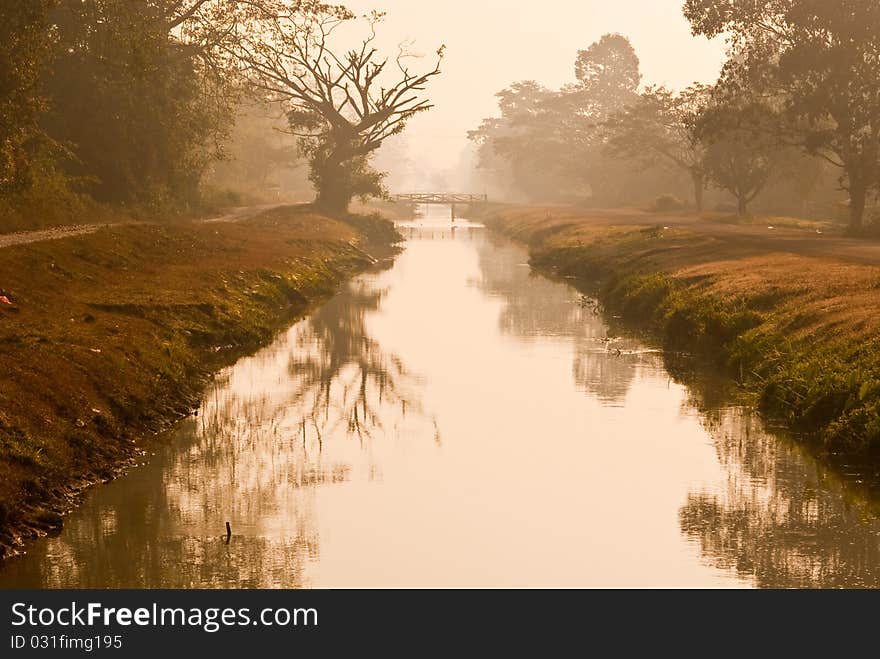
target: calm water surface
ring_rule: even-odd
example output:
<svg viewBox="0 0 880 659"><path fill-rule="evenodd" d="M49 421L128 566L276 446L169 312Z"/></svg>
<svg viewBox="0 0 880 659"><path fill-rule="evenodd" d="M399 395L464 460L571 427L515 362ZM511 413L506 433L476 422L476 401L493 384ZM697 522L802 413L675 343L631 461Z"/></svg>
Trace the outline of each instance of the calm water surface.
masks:
<svg viewBox="0 0 880 659"><path fill-rule="evenodd" d="M880 525L846 486L787 442L769 435L746 410L706 399L669 378L660 355L633 340L615 336L600 314L572 288L531 273L524 250L461 220L453 230L444 210L402 227L409 241L391 268L360 276L314 314L290 328L269 347L225 371L207 395L198 416L183 423L146 463L115 483L95 489L57 537L42 540L0 572L1 587L710 586L880 586ZM235 532L228 546L222 537L227 519Z"/></svg>

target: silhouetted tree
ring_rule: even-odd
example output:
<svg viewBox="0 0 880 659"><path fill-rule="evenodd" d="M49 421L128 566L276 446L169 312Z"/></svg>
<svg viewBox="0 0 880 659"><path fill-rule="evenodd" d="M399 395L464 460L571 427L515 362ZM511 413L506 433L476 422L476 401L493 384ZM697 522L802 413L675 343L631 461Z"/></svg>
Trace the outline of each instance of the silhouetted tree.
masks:
<svg viewBox="0 0 880 659"><path fill-rule="evenodd" d="M622 107L633 101L641 80L639 60L628 38L619 34L607 34L586 49L578 52L575 64L575 74L580 86L595 106L604 111L614 107Z"/></svg>
<svg viewBox="0 0 880 659"><path fill-rule="evenodd" d="M620 35L605 35L600 41L579 52L575 65L577 82L566 85L556 92L533 81L521 81L498 93L501 118L489 118L467 135L478 145L480 166L501 169L510 176L509 186L534 199L554 199L579 198L612 188L608 173L616 174L602 155L603 135L601 126L609 116L635 100L640 77L638 60L628 40ZM498 167L500 159L506 167Z"/></svg>
<svg viewBox="0 0 880 659"><path fill-rule="evenodd" d="M649 166L658 162L670 163L674 166L687 172L693 183L695 205L698 212L703 210L703 195L706 185L706 148L698 132L699 121L711 100L711 88L704 85L696 84L677 94L663 87L651 87L641 94L636 102L611 117L606 124L608 135L606 150L611 156L639 161Z"/></svg>
<svg viewBox="0 0 880 659"><path fill-rule="evenodd" d="M291 130L299 137L310 162L311 178L318 192L317 204L334 212L345 212L352 197L382 195L381 175L370 167L368 157L389 137L402 131L410 118L433 107L421 94L429 80L439 74L444 47L438 49L436 65L424 73L413 73L407 61L414 56L402 49L393 60L381 57L375 45L376 27L383 15L375 12L368 19L369 33L359 47L343 52L331 45L332 34L342 25L356 17L344 7L314 2L280 2L275 15L257 17L230 34L226 49L240 64L241 70L257 88L287 109Z"/></svg>
<svg viewBox="0 0 880 659"><path fill-rule="evenodd" d="M745 216L748 212L748 205L764 189L779 166L784 151L777 140L772 139L773 127L776 123L776 117L769 109L759 103L748 102L744 104L722 103L706 109L698 122L697 136L705 145L704 167L709 179L719 187L731 193L737 200L738 215Z"/></svg>

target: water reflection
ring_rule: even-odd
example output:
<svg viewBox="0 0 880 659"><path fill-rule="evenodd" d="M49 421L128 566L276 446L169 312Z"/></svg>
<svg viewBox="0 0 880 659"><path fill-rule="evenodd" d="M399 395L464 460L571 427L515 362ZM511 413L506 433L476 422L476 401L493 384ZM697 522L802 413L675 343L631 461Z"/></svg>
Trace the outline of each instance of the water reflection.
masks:
<svg viewBox="0 0 880 659"><path fill-rule="evenodd" d="M300 587L309 585L305 567L320 557L320 536L316 525L315 488L344 484L354 478L381 481L381 452L364 442L419 437L423 426L435 427L433 420L423 416L415 391L419 384L395 355L385 353L367 331L366 317L379 309L383 292L380 273L359 278L271 346L218 376L196 417L183 423L149 462L126 477L98 490L67 522L61 537L41 540L28 556L12 561L3 576L5 587ZM231 520L234 534L228 546L222 536L226 520Z"/></svg>
<svg viewBox="0 0 880 659"><path fill-rule="evenodd" d="M706 423L727 477L722 487L713 491L697 490L691 493L680 512L682 531L699 544L704 555L716 566L736 569L740 574L754 576L759 586L778 588L798 587L829 588L880 587L880 523L870 511L868 503L860 497L831 470L821 465L792 443L767 434L754 417L741 409L719 409L708 415Z"/></svg>
<svg viewBox="0 0 880 659"><path fill-rule="evenodd" d="M220 587L233 583L252 588L300 584L303 561L317 552L317 538L308 523L308 507L293 506L284 511L286 532L283 541L239 532L228 547L220 538L224 519L238 520L244 511L258 510L266 514L279 507L273 497L285 489L283 476L265 467L284 457L285 449L247 454L263 431L256 430L227 443L233 433L203 435L195 421L188 421L176 436L174 446L162 449L147 466L136 470L127 477L101 489L99 501L91 500L69 520L61 537L41 541L29 555L10 564L3 586L28 587Z"/></svg>
<svg viewBox="0 0 880 659"><path fill-rule="evenodd" d="M490 295L504 299L504 308L498 322L503 333L525 338L533 337L541 339L556 337L574 343L573 376L576 384L608 405L622 404L640 368L644 367L656 373L661 368L657 351L648 349L635 339L610 333L597 302L532 271L525 260L521 248L501 238L491 236L478 247L481 278L479 287Z"/></svg>
<svg viewBox="0 0 880 659"><path fill-rule="evenodd" d="M714 565L754 578L761 587L786 588L880 587L880 522L873 513L871 502L853 492L853 486L842 481L836 470L824 467L792 440L766 432L755 415L740 407L726 406L732 394L728 383L717 377L698 385L699 402L690 395L682 407L684 415L698 406L726 477L722 487L690 492L679 514L682 531L699 544L703 553ZM498 259L498 252L518 250L501 239L487 241L479 250L483 288L490 294L503 297L506 303L500 321L502 331L524 337L550 335L574 338L576 349L573 368L575 381L608 405L624 401L640 367L656 367L657 361L632 340L611 336L595 302L581 299L580 304L550 292L556 284L537 275L514 257ZM693 373L678 372L694 384Z"/></svg>
<svg viewBox="0 0 880 659"><path fill-rule="evenodd" d="M717 382L696 382L676 364L636 340L611 330L594 302L564 284L531 273L525 251L463 220L452 226L446 213L402 226L409 244L392 268L358 277L305 321L296 324L267 349L225 371L206 396L198 416L183 423L147 463L116 483L96 489L56 538L44 540L0 572L0 586L173 587L556 586L880 586L879 525L851 488L786 442L771 435L741 408L729 406L730 392ZM233 526L232 542L222 538L227 519Z"/></svg>
<svg viewBox="0 0 880 659"><path fill-rule="evenodd" d="M304 442L311 431L321 449L323 436L337 431L343 426L361 440L373 437L374 433L394 431L385 425L387 421L398 422L397 415L389 415L389 408L399 408L402 419L408 411L420 411L419 398L409 394L408 389L416 382L396 355L384 353L378 342L368 335L365 325L365 314L379 310L384 291L361 279L352 284L345 296L336 296L309 320L306 330L297 336L296 347L290 357L289 374L296 383L296 394L291 403L303 411L302 430Z"/></svg>

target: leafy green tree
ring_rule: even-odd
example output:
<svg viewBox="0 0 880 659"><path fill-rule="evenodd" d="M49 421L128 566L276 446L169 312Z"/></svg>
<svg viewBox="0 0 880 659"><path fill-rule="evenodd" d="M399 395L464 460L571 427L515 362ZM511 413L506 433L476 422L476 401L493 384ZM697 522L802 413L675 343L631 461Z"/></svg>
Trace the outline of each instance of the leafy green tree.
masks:
<svg viewBox="0 0 880 659"><path fill-rule="evenodd" d="M758 0L749 3L736 0L687 0L683 9L695 33L711 37L727 33L733 55L725 66L722 82L735 90L747 86L763 95L777 97L788 117L787 125L799 128L788 135L788 140L840 167L842 187L850 193L850 229L861 231L868 196L880 183L880 14L880 4L874 0Z"/></svg>
<svg viewBox="0 0 880 659"><path fill-rule="evenodd" d="M51 32L46 18L52 0L30 0L26 2L5 2L0 5L0 193L14 192L30 184L36 160L44 157L45 138L39 126L39 119L45 103L40 87L40 82L46 68L51 50Z"/></svg>
<svg viewBox="0 0 880 659"><path fill-rule="evenodd" d="M85 0L61 3L50 15L58 35L58 46L52 74L45 84L50 109L43 122L50 136L69 147L76 157L67 165L69 172L87 182L89 190L97 199L165 207L196 201L199 180L209 161L218 155L217 145L231 117L224 109L206 101L205 89L211 82L203 74L197 48L181 43L172 33L165 4L148 0Z"/></svg>

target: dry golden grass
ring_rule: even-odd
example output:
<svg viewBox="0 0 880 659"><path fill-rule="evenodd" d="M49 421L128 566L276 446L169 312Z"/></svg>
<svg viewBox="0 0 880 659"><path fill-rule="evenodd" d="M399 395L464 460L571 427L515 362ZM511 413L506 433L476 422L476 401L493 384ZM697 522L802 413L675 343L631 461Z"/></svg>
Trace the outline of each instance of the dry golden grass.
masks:
<svg viewBox="0 0 880 659"><path fill-rule="evenodd" d="M0 295L7 295L16 306L0 308L0 501L0 552L18 543L20 534L57 522L57 508L63 506L68 484L108 477L118 463L132 453L132 444L190 410L210 371L268 339L286 316L303 311L309 301L333 291L342 279L368 262L357 245L361 234L345 223L316 215L305 208L285 208L239 223L122 226L89 235L0 249Z"/></svg>

